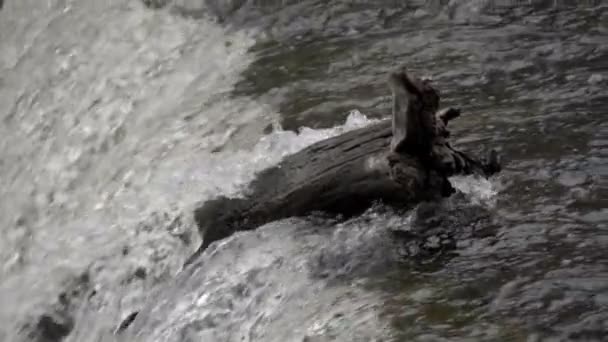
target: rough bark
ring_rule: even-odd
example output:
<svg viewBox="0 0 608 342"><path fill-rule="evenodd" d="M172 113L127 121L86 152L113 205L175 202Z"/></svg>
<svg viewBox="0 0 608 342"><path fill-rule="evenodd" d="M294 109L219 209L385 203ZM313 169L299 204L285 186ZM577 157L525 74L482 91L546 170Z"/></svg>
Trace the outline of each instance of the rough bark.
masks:
<svg viewBox="0 0 608 342"><path fill-rule="evenodd" d="M418 80L402 68L389 75L389 86L393 94L393 115L392 119L316 143L301 151L287 157L276 166L262 171L251 184L249 193L243 198L229 198L221 197L207 202L195 211L195 217L204 241L197 254L207 248L211 243L229 236L237 231L253 229L268 222L288 217L301 216L316 212L322 212L350 217L361 213L376 200L397 208L410 208L419 202L448 195L453 192L447 177L457 174L477 173L488 176L500 170L495 152L486 160L477 160L451 147L447 141L449 134L446 123L460 115L460 110L451 108L439 111L439 96L428 80Z"/></svg>

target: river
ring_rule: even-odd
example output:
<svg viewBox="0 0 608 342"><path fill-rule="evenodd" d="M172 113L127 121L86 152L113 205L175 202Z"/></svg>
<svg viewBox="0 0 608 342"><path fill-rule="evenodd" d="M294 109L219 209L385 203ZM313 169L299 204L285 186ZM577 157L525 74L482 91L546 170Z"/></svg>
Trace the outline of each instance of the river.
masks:
<svg viewBox="0 0 608 342"><path fill-rule="evenodd" d="M608 337L608 93L608 3L601 1L532 0L302 1L177 0L173 1L87 0L5 0L0 7L0 341L76 342L103 341L308 341L607 341ZM256 172L317 141L387 118L391 112L386 72L403 63L418 74L431 76L445 106L461 106L464 115L451 128L455 146L475 153L485 146L499 147L506 165L500 175L487 180L459 176L451 181L464 194L444 201L433 224L463 227L473 232L447 254L414 258L404 255L404 245L390 230L420 224L423 207L401 216L380 206L345 222L319 217L284 219L215 244L186 269L181 267L201 241L191 215L197 205L219 195L240 196Z"/></svg>

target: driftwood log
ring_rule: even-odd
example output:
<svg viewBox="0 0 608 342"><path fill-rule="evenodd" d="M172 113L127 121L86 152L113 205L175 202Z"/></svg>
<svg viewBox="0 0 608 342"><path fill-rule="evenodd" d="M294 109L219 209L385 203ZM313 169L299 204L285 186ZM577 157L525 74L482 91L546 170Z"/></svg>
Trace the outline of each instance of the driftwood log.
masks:
<svg viewBox="0 0 608 342"><path fill-rule="evenodd" d="M195 211L195 218L204 241L194 257L205 250L211 243L227 237L237 231L254 229L266 223L287 217L302 216L316 212L342 215L346 218L362 213L376 200L397 208L410 208L419 202L448 196L454 191L448 180L451 175L476 173L487 177L500 170L496 154L493 150L482 160L473 158L455 149L448 143L449 134L447 123L460 115L460 110L452 108L439 110L439 96L428 80L421 80L408 73L403 67L389 74L388 82L393 98L392 120L388 120L316 143L286 158L276 166L260 172L251 184L249 193L243 198L231 198L221 197L206 202Z"/></svg>

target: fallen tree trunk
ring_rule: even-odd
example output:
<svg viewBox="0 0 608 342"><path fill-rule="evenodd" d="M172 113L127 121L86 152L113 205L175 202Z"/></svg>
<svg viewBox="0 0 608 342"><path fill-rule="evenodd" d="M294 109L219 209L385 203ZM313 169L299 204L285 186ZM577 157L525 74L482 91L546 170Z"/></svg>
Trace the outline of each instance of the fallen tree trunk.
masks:
<svg viewBox="0 0 608 342"><path fill-rule="evenodd" d="M316 143L286 158L276 166L262 171L251 184L249 193L243 198L230 198L222 197L206 202L195 211L195 218L204 241L196 255L206 249L211 243L227 237L237 231L253 229L268 222L288 217L307 215L317 211L349 217L362 213L375 201L399 208L410 208L419 202L450 195L453 191L447 178L455 174L478 173L486 177L500 170L494 151L486 160L477 160L451 147L447 140L449 133L446 127L449 121L460 115L459 110L451 108L439 111L439 97L428 81L418 79L408 74L403 68L390 74L389 85L393 94L393 114L392 119Z"/></svg>

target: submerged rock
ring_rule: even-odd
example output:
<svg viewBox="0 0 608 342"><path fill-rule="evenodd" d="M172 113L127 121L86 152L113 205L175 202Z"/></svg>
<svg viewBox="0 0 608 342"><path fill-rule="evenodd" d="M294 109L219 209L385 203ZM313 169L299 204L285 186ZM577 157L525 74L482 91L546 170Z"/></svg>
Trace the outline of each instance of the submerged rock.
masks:
<svg viewBox="0 0 608 342"><path fill-rule="evenodd" d="M405 230L392 230L395 237L402 242L401 254L408 257L425 258L434 257L454 251L458 245L468 240L494 235L493 217L491 211L483 205L473 204L466 200L463 193L459 192L451 197L440 202L424 202L417 206L412 215L410 224Z"/></svg>
<svg viewBox="0 0 608 342"><path fill-rule="evenodd" d="M59 342L69 335L74 328L75 324L77 310L89 294L92 294L91 289L90 275L86 272L67 280L64 289L58 296L54 302L46 308L37 316L31 318L31 321L24 324L21 329L22 335L27 341L44 342Z"/></svg>
<svg viewBox="0 0 608 342"><path fill-rule="evenodd" d="M153 9L158 9L163 8L172 0L142 0L142 3L147 7Z"/></svg>
<svg viewBox="0 0 608 342"><path fill-rule="evenodd" d="M115 332L117 334L119 334L125 331L133 322L137 317L139 313L139 311L135 311L131 313L124 319L123 319L117 328Z"/></svg>

